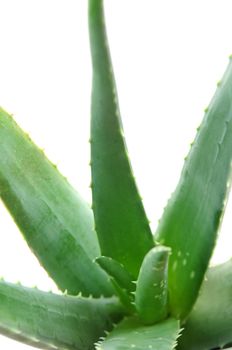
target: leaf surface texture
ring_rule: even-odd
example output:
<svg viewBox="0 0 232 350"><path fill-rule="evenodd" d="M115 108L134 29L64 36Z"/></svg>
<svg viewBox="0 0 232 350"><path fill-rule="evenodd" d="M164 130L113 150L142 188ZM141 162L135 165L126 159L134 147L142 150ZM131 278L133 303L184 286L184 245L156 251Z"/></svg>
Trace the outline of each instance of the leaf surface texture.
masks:
<svg viewBox="0 0 232 350"><path fill-rule="evenodd" d="M231 170L232 147L232 67L231 61L206 112L203 120L185 163L178 186L168 203L162 217L155 237L160 243L171 247L172 251L170 258L169 280L170 302L172 312L176 317L185 319L192 307L196 299L214 247L220 222L223 214Z"/></svg>
<svg viewBox="0 0 232 350"><path fill-rule="evenodd" d="M114 292L107 276L93 260L100 253L96 234L93 229L94 225L92 212L88 205L80 197L67 181L58 171L54 165L49 162L41 150L37 148L29 138L17 125L10 115L0 108L0 194L1 198L16 222L28 244L38 259L62 291L67 289L70 294L76 294L80 291L85 295L91 294L95 296L105 295L110 296Z"/></svg>
<svg viewBox="0 0 232 350"><path fill-rule="evenodd" d="M205 350L217 348L222 348L226 345L232 342L232 260L231 260L223 264L210 268L207 273L205 281L204 281L197 301L188 319L183 331L178 350Z"/></svg>
<svg viewBox="0 0 232 350"><path fill-rule="evenodd" d="M96 225L96 229L99 239L102 255L109 256L121 263L136 278L144 256L154 245L152 236L147 218L135 182L127 152L119 109L116 89L105 29L102 0L89 0L89 22L90 42L92 57L93 73L91 117L91 159L92 181L93 207Z"/></svg>
<svg viewBox="0 0 232 350"><path fill-rule="evenodd" d="M45 292L0 281L0 333L12 338L43 349L53 349L55 348L73 350L87 350L94 349L94 344L99 338L105 334L104 331L112 329L112 323L119 321L122 316L122 308L118 303L116 298L104 298L96 299L59 295Z"/></svg>
<svg viewBox="0 0 232 350"><path fill-rule="evenodd" d="M128 319L124 319L106 338L106 339L97 346L97 350L132 350L130 349L139 350L173 350L176 344L176 340L179 335L179 324L177 320L173 319L169 319L155 325L149 326L145 326L138 322L138 320L134 318L130 318Z"/></svg>

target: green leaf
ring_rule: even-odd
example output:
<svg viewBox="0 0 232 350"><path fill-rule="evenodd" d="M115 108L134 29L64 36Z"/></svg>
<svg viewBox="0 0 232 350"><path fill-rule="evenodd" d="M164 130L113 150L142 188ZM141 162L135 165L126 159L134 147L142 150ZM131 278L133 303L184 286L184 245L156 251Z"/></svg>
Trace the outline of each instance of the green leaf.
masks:
<svg viewBox="0 0 232 350"><path fill-rule="evenodd" d="M134 296L132 293L135 289L135 283L132 282L132 278L130 274L126 271L122 264L109 257L102 256L94 260L99 264L103 270L107 272L110 277L111 283L114 285L115 293L119 298L122 303L127 309L129 313L134 312L136 308L131 304L134 303Z"/></svg>
<svg viewBox="0 0 232 350"><path fill-rule="evenodd" d="M0 333L25 343L39 347L44 349L58 347L63 349L78 350L87 350L94 349L94 344L99 338L105 334L104 331L112 329L112 322L118 322L122 317L123 311L116 298L103 298L97 299L77 297L71 296L57 295L8 283L0 281Z"/></svg>
<svg viewBox="0 0 232 350"><path fill-rule="evenodd" d="M93 229L93 217L90 208L80 197L57 170L46 158L42 151L37 148L28 137L17 125L8 113L0 108L0 195L30 247L49 274L61 290L68 290L69 294L75 294L80 291L85 295L92 294L96 296L104 295L109 296L114 292L107 276L93 260L100 254L96 234Z"/></svg>
<svg viewBox="0 0 232 350"><path fill-rule="evenodd" d="M223 264L210 268L207 273L201 289L199 297L190 315L184 328L183 334L180 340L178 350L202 350L216 348L222 348L227 344L232 342L232 260L231 260Z"/></svg>
<svg viewBox="0 0 232 350"><path fill-rule="evenodd" d="M117 295L122 304L125 308L128 315L133 314L135 311L134 301L134 297L132 294L128 294L128 291L122 288L117 282L114 278L110 278L111 282L114 287L115 291L115 295Z"/></svg>
<svg viewBox="0 0 232 350"><path fill-rule="evenodd" d="M176 345L176 341L179 335L179 324L177 320L173 319L169 319L157 324L150 326L145 326L140 323L136 318L129 318L123 320L106 338L103 342L100 342L97 346L97 350L146 350L144 349L153 350L173 350Z"/></svg>
<svg viewBox="0 0 232 350"><path fill-rule="evenodd" d="M223 213L231 169L232 145L232 64L230 63L206 113L193 145L187 158L177 188L168 203L161 220L155 237L159 242L172 248L172 254L170 258L169 280L170 302L173 315L183 319L188 315L196 299L214 247L221 218Z"/></svg>
<svg viewBox="0 0 232 350"><path fill-rule="evenodd" d="M138 278L135 296L135 303L138 314L141 320L145 324L153 324L162 320L167 317L168 307L168 286L167 282L168 276L168 261L171 249L163 246L157 246L147 253L142 264Z"/></svg>
<svg viewBox="0 0 232 350"><path fill-rule="evenodd" d="M135 289L135 283L133 283L133 279L131 275L125 270L124 266L115 260L109 257L102 256L97 258L95 260L101 267L103 269L107 272L109 276L113 277L122 288L129 291L129 292L133 292Z"/></svg>
<svg viewBox="0 0 232 350"><path fill-rule="evenodd" d="M105 29L102 0L89 0L89 25L93 70L92 103L91 112L92 116L91 121L91 159L92 181L93 207L96 225L96 229L99 239L102 255L109 256L122 263L129 272L136 278L138 274L140 266L145 255L154 245L152 236L147 218L136 186L126 148L125 140L123 134L115 84Z"/></svg>

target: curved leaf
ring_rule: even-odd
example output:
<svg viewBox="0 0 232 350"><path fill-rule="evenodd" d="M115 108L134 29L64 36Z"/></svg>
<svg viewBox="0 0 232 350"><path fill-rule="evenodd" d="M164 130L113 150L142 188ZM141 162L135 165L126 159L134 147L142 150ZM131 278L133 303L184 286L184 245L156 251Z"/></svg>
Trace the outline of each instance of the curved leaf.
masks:
<svg viewBox="0 0 232 350"><path fill-rule="evenodd" d="M53 349L57 347L64 349L77 350L87 350L94 349L94 344L100 337L104 335L106 330L111 330L113 322L118 322L122 317L123 311L116 298L107 298L95 299L61 295L57 295L0 281L0 333L25 343L39 347L43 349Z"/></svg>
<svg viewBox="0 0 232 350"><path fill-rule="evenodd" d="M153 324L162 320L167 317L168 309L168 285L167 281L168 277L168 261L171 249L163 246L157 246L147 253L142 264L138 278L135 296L135 303L138 314L141 320L145 324Z"/></svg>
<svg viewBox="0 0 232 350"><path fill-rule="evenodd" d="M109 257L102 256L95 259L96 262L101 266L101 268L107 272L109 276L113 277L122 288L129 291L129 292L133 292L135 289L135 284L132 280L132 276L125 270L124 266L115 260Z"/></svg>
<svg viewBox="0 0 232 350"><path fill-rule="evenodd" d="M98 343L97 350L143 350L147 349L152 350L173 350L176 345L176 341L179 335L179 324L177 320L173 319L169 319L160 323L151 326L147 326L141 325L137 319L133 318L129 318L123 320L103 341Z"/></svg>
<svg viewBox="0 0 232 350"><path fill-rule="evenodd" d="M106 274L92 260L100 254L96 234L93 229L93 216L89 207L72 188L67 181L47 159L41 150L36 147L29 138L17 125L8 113L0 108L0 196L23 234L29 246L61 290L67 290L71 294L76 294L80 291L85 295L92 294L96 296L104 295L109 296L113 294L113 289Z"/></svg>
<svg viewBox="0 0 232 350"><path fill-rule="evenodd" d="M122 304L125 308L127 312L125 313L129 315L134 313L135 311L134 301L134 297L133 295L128 293L128 291L122 288L114 278L110 278L111 282L115 289L115 295L117 295Z"/></svg>
<svg viewBox="0 0 232 350"><path fill-rule="evenodd" d="M169 281L171 311L176 317L185 319L192 307L196 299L214 247L221 218L223 213L231 169L232 147L232 64L230 63L206 113L204 119L185 163L178 186L167 205L160 223L155 237L159 242L172 248L172 254L170 258Z"/></svg>
<svg viewBox="0 0 232 350"><path fill-rule="evenodd" d="M227 344L232 343L232 260L231 260L223 264L210 268L206 275L206 279L203 283L199 297L185 325L178 349L179 350L201 350L218 348L222 348Z"/></svg>

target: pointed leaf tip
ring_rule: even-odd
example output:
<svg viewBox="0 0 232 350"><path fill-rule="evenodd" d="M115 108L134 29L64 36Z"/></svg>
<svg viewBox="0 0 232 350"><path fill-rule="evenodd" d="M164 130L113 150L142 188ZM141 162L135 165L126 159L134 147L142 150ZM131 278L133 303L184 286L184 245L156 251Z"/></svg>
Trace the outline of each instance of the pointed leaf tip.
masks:
<svg viewBox="0 0 232 350"><path fill-rule="evenodd" d="M124 136L123 138L122 126L115 83L106 34L103 10L103 2L98 0L89 0L89 28L93 70L93 75L91 117L91 165L93 189L92 188L93 202L93 208L96 224L96 228L99 240L102 255L109 256L113 258L124 265L127 270L136 278L138 274L140 266L145 255L154 245L153 239L149 225L138 190L136 186L128 156Z"/></svg>
<svg viewBox="0 0 232 350"><path fill-rule="evenodd" d="M231 174L232 146L232 62L230 62L221 82L207 110L193 145L185 162L181 177L175 192L168 203L159 224L155 239L172 248L172 253L170 257L169 280L170 303L172 314L178 318L185 319L189 313L196 299L215 245L217 234L224 211L228 193L228 188L227 184Z"/></svg>

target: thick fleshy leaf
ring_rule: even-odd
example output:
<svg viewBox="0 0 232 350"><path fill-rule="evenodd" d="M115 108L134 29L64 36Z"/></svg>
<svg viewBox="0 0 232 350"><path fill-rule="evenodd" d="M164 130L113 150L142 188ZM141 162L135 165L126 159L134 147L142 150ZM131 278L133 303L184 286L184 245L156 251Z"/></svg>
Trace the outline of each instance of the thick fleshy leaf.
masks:
<svg viewBox="0 0 232 350"><path fill-rule="evenodd" d="M170 258L169 280L170 302L172 313L179 318L185 319L192 307L196 299L214 247L221 218L223 213L231 169L232 149L232 66L231 61L207 110L204 118L186 161L176 190L169 201L162 217L155 237L159 242L172 248L172 254Z"/></svg>
<svg viewBox="0 0 232 350"><path fill-rule="evenodd" d="M91 159L92 181L93 207L96 225L96 229L99 239L102 255L109 256L122 263L125 267L135 278L138 274L140 266L145 255L154 245L153 239L140 196L136 186L126 148L118 104L116 89L111 62L105 29L102 0L89 0L89 23L90 39L93 67L92 105L91 110Z"/></svg>
<svg viewBox="0 0 232 350"><path fill-rule="evenodd" d="M222 348L227 344L232 343L232 260L231 260L223 264L210 268L207 273L201 289L199 297L188 319L183 331L178 350L200 350Z"/></svg>
<svg viewBox="0 0 232 350"><path fill-rule="evenodd" d="M135 283L133 283L133 280L131 275L125 270L124 266L115 260L109 257L101 256L96 259L96 261L101 267L101 268L107 272L109 276L113 277L122 288L129 291L129 292L133 292L135 289Z"/></svg>
<svg viewBox="0 0 232 350"><path fill-rule="evenodd" d="M70 294L75 294L80 291L85 295L91 294L95 296L105 295L110 296L113 291L106 274L93 260L100 254L96 234L93 229L94 224L91 209L80 197L57 170L46 158L42 151L37 148L28 137L17 125L8 113L0 108L0 196L23 234L28 244L46 270L61 290L67 289Z"/></svg>
<svg viewBox="0 0 232 350"><path fill-rule="evenodd" d="M137 319L133 318L129 318L123 320L104 340L97 345L97 350L146 350L144 349L153 350L173 350L177 344L176 341L179 335L179 324L177 320L173 319L169 319L157 324L149 326L145 326L140 323Z"/></svg>
<svg viewBox="0 0 232 350"><path fill-rule="evenodd" d="M94 349L94 343L103 335L112 328L112 324L119 321L122 318L123 312L122 308L115 297L111 298L104 298L96 299L53 294L0 281L0 333L17 340L44 349L53 349L55 348L75 350L87 350Z"/></svg>
<svg viewBox="0 0 232 350"><path fill-rule="evenodd" d="M163 246L157 246L147 253L145 257L140 270L138 279L137 284L135 296L135 303L138 314L141 320L145 324L153 324L162 320L167 317L168 309L168 261L171 249Z"/></svg>
<svg viewBox="0 0 232 350"><path fill-rule="evenodd" d="M119 299L124 306L126 310L128 315L133 314L135 311L134 300L134 296L129 294L128 295L128 291L122 288L114 278L111 278L112 285L114 286L115 291L115 295L117 295Z"/></svg>
<svg viewBox="0 0 232 350"><path fill-rule="evenodd" d="M135 311L134 302L134 296L132 293L135 289L135 283L132 283L132 279L129 273L125 269L122 264L109 257L101 256L95 260L101 267L110 277L111 282L115 289L115 293L119 298L122 304L125 306L129 313L133 312Z"/></svg>

